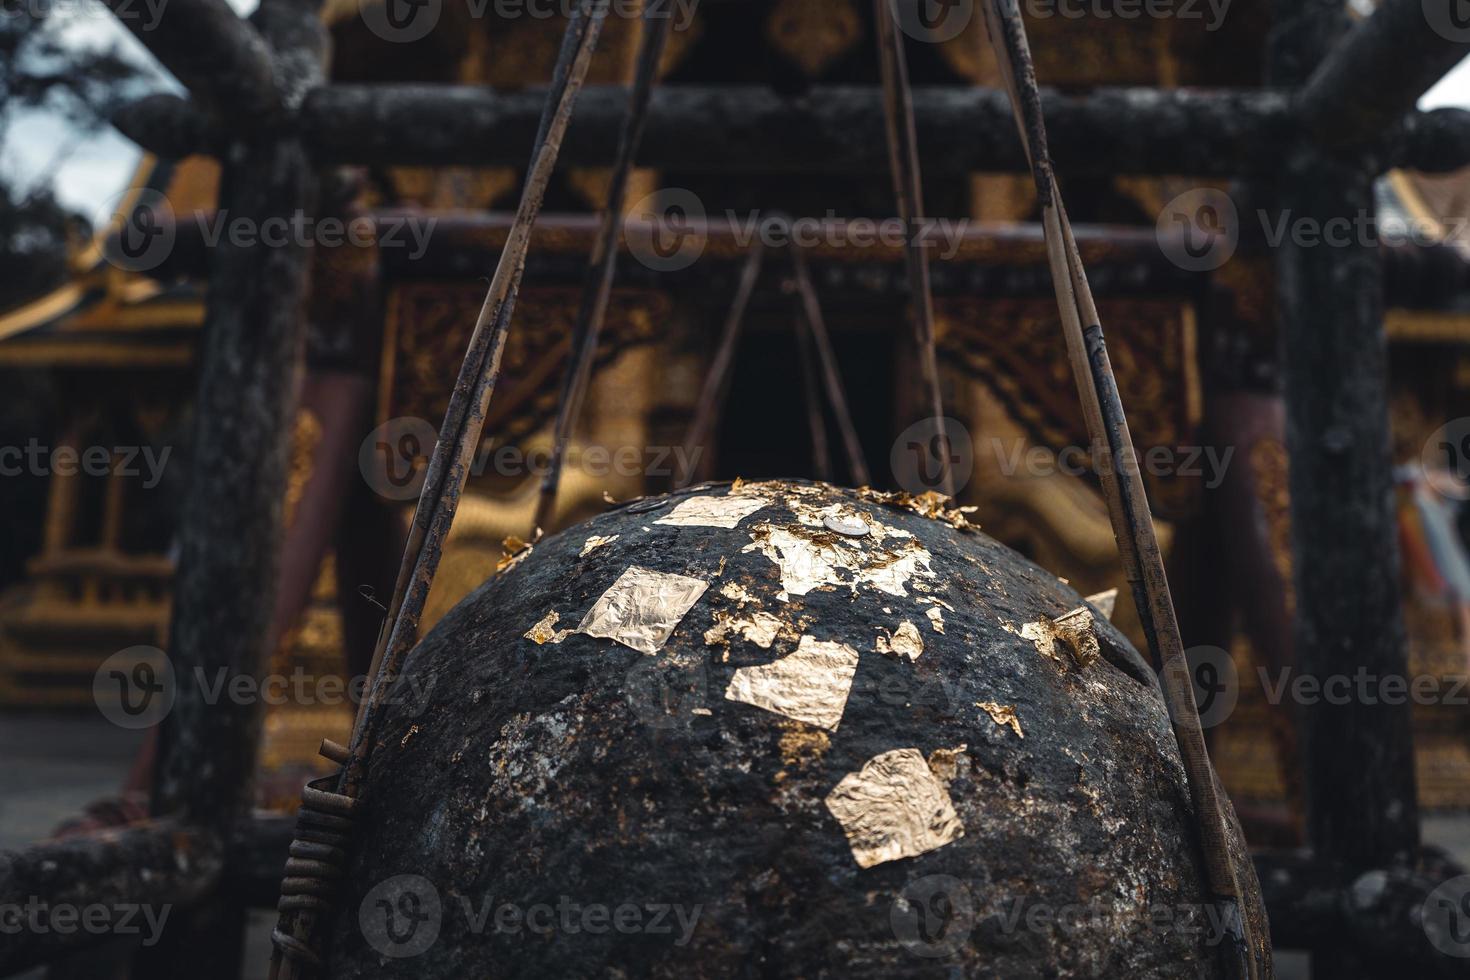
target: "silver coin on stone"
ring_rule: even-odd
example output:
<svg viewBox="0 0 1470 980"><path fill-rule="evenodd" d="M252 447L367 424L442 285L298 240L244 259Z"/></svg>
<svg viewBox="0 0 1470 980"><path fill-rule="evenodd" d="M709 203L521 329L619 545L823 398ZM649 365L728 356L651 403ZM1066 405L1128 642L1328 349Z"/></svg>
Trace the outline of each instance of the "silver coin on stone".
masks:
<svg viewBox="0 0 1470 980"><path fill-rule="evenodd" d="M824 518L824 526L832 532L849 537L862 537L867 535L870 530L867 524L860 519L836 516L835 515Z"/></svg>

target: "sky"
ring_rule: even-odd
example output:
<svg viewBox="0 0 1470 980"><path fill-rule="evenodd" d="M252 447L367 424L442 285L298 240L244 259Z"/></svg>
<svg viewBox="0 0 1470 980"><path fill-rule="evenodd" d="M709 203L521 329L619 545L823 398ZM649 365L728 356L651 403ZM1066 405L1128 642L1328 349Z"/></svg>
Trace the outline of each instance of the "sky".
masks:
<svg viewBox="0 0 1470 980"><path fill-rule="evenodd" d="M125 188L141 154L135 145L110 128L78 143L66 124L49 114L31 113L16 118L0 164L29 185L50 179L61 202L96 221L107 221L106 207ZM98 0L53 0L66 18L65 36L69 43L81 46L115 44L142 64L156 65L138 41L114 19ZM1424 109L1448 106L1470 108L1470 58L1465 60L1422 98L1419 106ZM243 14L253 10L258 0L229 0ZM159 88L177 88L177 83L160 69ZM64 160L57 166L57 156L65 149Z"/></svg>

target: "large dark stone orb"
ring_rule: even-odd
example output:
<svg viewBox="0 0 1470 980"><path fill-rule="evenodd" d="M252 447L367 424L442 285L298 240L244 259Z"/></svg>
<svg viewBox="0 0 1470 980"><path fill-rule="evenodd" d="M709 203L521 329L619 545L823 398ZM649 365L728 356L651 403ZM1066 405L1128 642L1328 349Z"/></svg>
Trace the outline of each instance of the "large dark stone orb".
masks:
<svg viewBox="0 0 1470 980"><path fill-rule="evenodd" d="M870 497L821 485L760 484L711 487L625 506L544 541L461 603L414 650L377 734L354 851L329 939L331 977L492 978L647 977L1226 977L1185 775L1153 672L1104 615L1064 583L983 534ZM1238 870L1250 893L1245 911L1261 944L1268 934L1254 875L1232 816ZM664 602L673 633L662 640L657 604L625 587L642 583ZM710 508L731 527L688 526L692 507ZM1066 631L1045 625L1082 607ZM1255 951L1269 977L1269 952Z"/></svg>

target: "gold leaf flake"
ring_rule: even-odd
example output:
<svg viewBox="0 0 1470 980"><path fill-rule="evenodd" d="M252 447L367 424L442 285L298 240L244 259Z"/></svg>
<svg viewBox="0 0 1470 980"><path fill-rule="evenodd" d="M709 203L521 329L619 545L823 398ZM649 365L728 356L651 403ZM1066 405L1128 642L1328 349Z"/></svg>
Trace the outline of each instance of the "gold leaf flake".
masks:
<svg viewBox="0 0 1470 980"><path fill-rule="evenodd" d="M596 550L618 540L620 535L603 536L593 535L587 539L580 553L579 557L584 557Z"/></svg>
<svg viewBox="0 0 1470 980"><path fill-rule="evenodd" d="M762 521L750 531L752 541L743 551L758 551L780 567L782 583L781 601L787 601L791 595L805 595L817 588L844 586L856 593L863 584L898 597L907 597L906 585L916 576L933 577L930 553L915 538L901 536L896 544L877 543L878 533L860 541L842 537L831 532L801 525L782 527Z"/></svg>
<svg viewBox="0 0 1470 980"><path fill-rule="evenodd" d="M940 748L931 753L927 760L930 770L934 773L935 777L947 783L955 779L958 773L957 764L958 760L968 749L968 744L963 744L950 748Z"/></svg>
<svg viewBox="0 0 1470 980"><path fill-rule="evenodd" d="M1014 706L1007 706L992 702L977 702L976 705L988 714L993 722L998 726L1011 728L1018 737L1025 738Z"/></svg>
<svg viewBox="0 0 1470 980"><path fill-rule="evenodd" d="M701 527L733 529L744 519L771 502L765 497L731 494L723 497L695 496L683 500L665 517L654 522L654 524L681 527Z"/></svg>
<svg viewBox="0 0 1470 980"><path fill-rule="evenodd" d="M883 753L869 760L859 772L846 774L827 797L824 804L842 826L857 864L864 868L933 851L965 835L945 785L937 779L919 749L906 748Z"/></svg>
<svg viewBox="0 0 1470 980"><path fill-rule="evenodd" d="M1113 588L1102 592L1088 596L1085 601L1098 609L1106 619L1111 620L1115 611L1118 594L1118 588Z"/></svg>
<svg viewBox="0 0 1470 980"><path fill-rule="evenodd" d="M891 635L885 631L881 632L876 641L877 652L901 657L911 662L917 660L924 650L923 641L918 629L912 622L903 621Z"/></svg>
<svg viewBox="0 0 1470 980"><path fill-rule="evenodd" d="M926 518L942 521L961 531L965 531L978 527L968 520L968 516L979 509L973 506L954 507L949 505L953 498L931 491L916 495L903 492L876 491L866 486L855 491L861 499L910 511Z"/></svg>
<svg viewBox="0 0 1470 980"><path fill-rule="evenodd" d="M726 699L753 705L780 715L833 731L839 726L859 659L858 652L846 644L816 640L810 636L802 636L795 652L772 663L737 669L725 691Z"/></svg>
<svg viewBox="0 0 1470 980"><path fill-rule="evenodd" d="M682 618L706 590L707 582L685 576L652 571L631 565L597 601L583 619L577 631L590 636L610 639L646 654L653 654L665 643Z"/></svg>
<svg viewBox="0 0 1470 980"><path fill-rule="evenodd" d="M1095 630L1095 623L1091 610L1085 606L1054 619L1052 626L1079 666L1088 667L1100 658L1100 646Z"/></svg>
<svg viewBox="0 0 1470 980"><path fill-rule="evenodd" d="M826 732L819 730L814 730L807 726L790 722L783 722L783 729L779 743L779 747L784 765L791 766L800 764L806 761L818 759L830 748L830 739Z"/></svg>
<svg viewBox="0 0 1470 980"><path fill-rule="evenodd" d="M534 542L528 542L516 536L512 535L504 539L502 543L504 554L497 564L497 573L508 571L518 565L532 553Z"/></svg>
<svg viewBox="0 0 1470 980"><path fill-rule="evenodd" d="M1032 642L1040 653L1060 663L1061 659L1055 652L1058 645L1062 646L1079 666L1088 667L1100 657L1100 650L1091 610L1084 606L1051 620L1042 619L1025 625L1019 630L1009 624L1002 624L1007 631L1021 635Z"/></svg>
<svg viewBox="0 0 1470 980"><path fill-rule="evenodd" d="M557 631L555 627L560 618L558 613L554 610L549 612L525 634L524 638L529 639L540 645L561 643L572 631L565 629Z"/></svg>
<svg viewBox="0 0 1470 980"><path fill-rule="evenodd" d="M941 634L945 634L943 615L939 606L933 606L926 611L926 615L929 620L934 631Z"/></svg>
<svg viewBox="0 0 1470 980"><path fill-rule="evenodd" d="M745 603L755 601L755 596L743 585L732 581L724 584L719 591L721 595L743 606Z"/></svg>
<svg viewBox="0 0 1470 980"><path fill-rule="evenodd" d="M784 624L778 617L764 612L755 612L750 618L742 617L719 611L716 615L715 625L705 632L704 637L707 645L727 643L732 635L742 636L746 641L768 650Z"/></svg>

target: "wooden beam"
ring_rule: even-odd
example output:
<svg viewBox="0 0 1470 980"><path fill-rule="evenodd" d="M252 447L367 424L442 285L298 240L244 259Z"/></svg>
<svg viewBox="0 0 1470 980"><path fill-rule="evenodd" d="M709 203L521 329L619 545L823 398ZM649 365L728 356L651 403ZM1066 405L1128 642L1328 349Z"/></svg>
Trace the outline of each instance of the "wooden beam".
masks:
<svg viewBox="0 0 1470 980"><path fill-rule="evenodd" d="M270 49L258 32L238 16L227 0L171 0L150 14L151 7L129 0L104 0L118 19L148 50L194 94L209 111L229 115L233 124L242 128L262 127L275 119L284 102L278 87Z"/></svg>
<svg viewBox="0 0 1470 980"><path fill-rule="evenodd" d="M1470 52L1470 26L1456 23L1458 0L1383 0L1372 15L1357 24L1330 50L1303 85L1295 102L1306 129L1327 146L1340 149L1363 146L1381 136L1414 108L1419 98Z"/></svg>
<svg viewBox="0 0 1470 980"><path fill-rule="evenodd" d="M787 96L762 87L664 86L654 92L639 164L661 169L714 173L768 172L872 175L888 167L880 91L873 87L819 87L802 96ZM1047 94L1045 105L1056 156L1068 174L1130 173L1217 176L1272 173L1279 164L1279 148L1292 132L1286 96L1268 91L1212 92L1140 89L1102 89L1086 95ZM329 85L308 92L301 106L297 128L319 164L523 166L538 125L544 91L498 92L476 85ZM914 111L927 171L952 175L974 171L1027 172L1004 92L985 88L933 87L916 89ZM153 97L123 108L114 118L120 130L148 149L173 158L191 152L220 153L224 139L185 99ZM587 87L567 137L564 160L573 165L609 165L626 110L627 92L623 86Z"/></svg>
<svg viewBox="0 0 1470 980"><path fill-rule="evenodd" d="M178 908L196 902L216 885L223 871L223 849L214 836L169 821L158 821L124 829L43 842L20 850L0 852L0 975L7 976L66 953L128 937L152 941Z"/></svg>
<svg viewBox="0 0 1470 980"><path fill-rule="evenodd" d="M1423 112L1414 112L1407 115L1392 137L1392 144L1387 158L1393 165L1429 173L1448 173L1470 166L1470 110L1445 107Z"/></svg>

